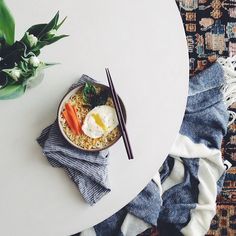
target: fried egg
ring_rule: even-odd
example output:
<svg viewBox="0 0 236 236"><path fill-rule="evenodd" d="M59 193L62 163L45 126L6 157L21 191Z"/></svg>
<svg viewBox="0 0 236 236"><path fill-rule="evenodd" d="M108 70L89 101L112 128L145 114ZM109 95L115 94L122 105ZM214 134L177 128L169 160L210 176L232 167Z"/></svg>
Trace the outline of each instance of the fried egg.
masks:
<svg viewBox="0 0 236 236"><path fill-rule="evenodd" d="M115 109L113 107L105 105L101 105L94 108L90 111L89 111L84 120L82 127L82 129L85 135L89 136L91 138L99 138L103 136L104 135L105 136L118 126L118 121Z"/></svg>

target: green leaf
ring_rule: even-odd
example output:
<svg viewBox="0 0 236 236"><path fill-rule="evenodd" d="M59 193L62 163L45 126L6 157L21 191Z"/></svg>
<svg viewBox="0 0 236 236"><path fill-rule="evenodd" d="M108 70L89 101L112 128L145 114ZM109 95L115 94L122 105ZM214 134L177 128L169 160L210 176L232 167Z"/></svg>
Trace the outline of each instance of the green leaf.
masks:
<svg viewBox="0 0 236 236"><path fill-rule="evenodd" d="M7 68L9 68L14 67L15 63L18 63L21 59L21 58L25 53L26 47L24 43L16 41L13 45L8 48L4 54L3 58L0 62L0 69Z"/></svg>
<svg viewBox="0 0 236 236"><path fill-rule="evenodd" d="M11 45L14 43L15 31L15 24L14 19L4 1L5 0L0 0L0 37L4 37L7 43L7 44Z"/></svg>
<svg viewBox="0 0 236 236"><path fill-rule="evenodd" d="M44 30L47 25L48 24L36 24L38 25L34 25L30 27L30 28L26 31L29 32L29 34L33 34L34 36L38 37L39 34Z"/></svg>
<svg viewBox="0 0 236 236"><path fill-rule="evenodd" d="M5 37L4 38L1 34L0 37L0 57L3 57L5 52L9 46L6 42Z"/></svg>
<svg viewBox="0 0 236 236"><path fill-rule="evenodd" d="M38 45L32 49L32 51L35 55L40 54L40 49L49 44L48 43L47 41L40 41L36 44Z"/></svg>
<svg viewBox="0 0 236 236"><path fill-rule="evenodd" d="M31 77L35 74L35 69L31 69L33 70L29 70L27 71L22 73L22 77L21 81L23 81L23 82L30 78Z"/></svg>
<svg viewBox="0 0 236 236"><path fill-rule="evenodd" d="M42 66L43 69L46 68L56 65L59 65L61 63L44 63L43 68Z"/></svg>
<svg viewBox="0 0 236 236"><path fill-rule="evenodd" d="M59 10L54 17L44 28L40 33L38 36L39 39L45 34L49 32L50 30L54 29L57 25L59 17Z"/></svg>
<svg viewBox="0 0 236 236"><path fill-rule="evenodd" d="M36 55L34 56L39 56L40 54L40 50L38 49L34 50L33 49L33 53Z"/></svg>
<svg viewBox="0 0 236 236"><path fill-rule="evenodd" d="M63 38L70 36L68 35L59 35L61 36L56 36L50 39L44 41L40 41L36 44L38 45L32 49L32 52L36 53L34 54L36 55L39 50L46 46L54 43L58 41Z"/></svg>
<svg viewBox="0 0 236 236"><path fill-rule="evenodd" d="M61 22L62 23L59 23L55 28L57 31L65 21L67 18L66 16Z"/></svg>
<svg viewBox="0 0 236 236"><path fill-rule="evenodd" d="M26 72L28 68L27 65L27 64L24 58L21 59L23 60L19 62L18 67L24 72Z"/></svg>
<svg viewBox="0 0 236 236"><path fill-rule="evenodd" d="M86 105L87 105L93 108L93 107L102 105L106 104L109 94L109 89L105 88L100 88L102 89L98 92L97 93L96 89L92 83L87 82L84 87L83 90L83 99Z"/></svg>
<svg viewBox="0 0 236 236"><path fill-rule="evenodd" d="M94 102L96 98L96 90L94 86L93 87L92 83L87 82L84 86L83 91L83 98L84 102L88 105L93 106Z"/></svg>
<svg viewBox="0 0 236 236"><path fill-rule="evenodd" d="M40 39L42 37L51 30L55 27L56 27L58 22L59 16L59 12L57 12L57 13L51 21L47 24L48 23L37 24L30 27L27 31L29 34L33 34L35 36ZM21 41L24 40L24 36L21 40Z"/></svg>
<svg viewBox="0 0 236 236"><path fill-rule="evenodd" d="M47 45L49 45L56 42L61 39L70 36L68 35L58 35L60 36L56 36L49 40L48 41Z"/></svg>
<svg viewBox="0 0 236 236"><path fill-rule="evenodd" d="M22 85L16 84L12 85L9 85L5 87L0 89L0 100L14 99L18 97L19 97L24 94L26 87Z"/></svg>
<svg viewBox="0 0 236 236"><path fill-rule="evenodd" d="M9 83L9 79L7 75L3 72L0 72L0 86L4 87L5 86Z"/></svg>

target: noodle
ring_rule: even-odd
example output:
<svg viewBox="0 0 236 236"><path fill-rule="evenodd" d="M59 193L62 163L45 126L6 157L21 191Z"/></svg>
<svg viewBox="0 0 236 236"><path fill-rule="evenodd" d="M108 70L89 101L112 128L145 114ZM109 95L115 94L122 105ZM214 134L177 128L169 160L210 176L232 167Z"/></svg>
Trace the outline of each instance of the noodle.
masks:
<svg viewBox="0 0 236 236"><path fill-rule="evenodd" d="M120 136L120 131L118 126L105 136L103 135L102 137L94 139L89 137L84 134L79 135L75 135L71 130L68 125L62 114L65 108L64 107L60 115L60 122L62 126L64 132L69 139L78 147L86 150L101 149L108 147L111 143L115 142ZM78 112L77 113L78 117L83 121L90 110L90 108L84 104L82 90L83 92L83 88L79 88L81 89L77 90L76 94L72 95L69 100L72 105L76 107ZM114 105L111 97L108 97L108 99L105 105L109 106L114 107ZM100 89L96 86L95 84L96 89Z"/></svg>

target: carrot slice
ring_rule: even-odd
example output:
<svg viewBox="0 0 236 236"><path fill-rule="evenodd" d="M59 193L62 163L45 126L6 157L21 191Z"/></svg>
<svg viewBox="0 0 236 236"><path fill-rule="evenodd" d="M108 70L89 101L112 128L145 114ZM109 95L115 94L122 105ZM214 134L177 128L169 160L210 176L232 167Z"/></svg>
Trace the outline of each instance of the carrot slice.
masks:
<svg viewBox="0 0 236 236"><path fill-rule="evenodd" d="M66 103L65 106L65 107L70 118L73 124L74 129L75 129L77 135L79 132L78 122L77 119L77 115L76 115L72 106L70 103Z"/></svg>
<svg viewBox="0 0 236 236"><path fill-rule="evenodd" d="M66 110L62 112L63 115L69 127L72 131L75 135L76 133L76 131L74 127L73 123L70 118L67 111Z"/></svg>
<svg viewBox="0 0 236 236"><path fill-rule="evenodd" d="M77 118L78 126L79 135L80 134L82 134L82 123L77 114L78 110L77 110L76 106L73 106L73 109Z"/></svg>
<svg viewBox="0 0 236 236"><path fill-rule="evenodd" d="M78 110L77 110L76 106L72 106L73 109L76 115L77 115Z"/></svg>
<svg viewBox="0 0 236 236"><path fill-rule="evenodd" d="M80 121L78 116L77 115L77 111L76 107L72 106L70 103L66 103L65 106L67 112L69 117L70 117L72 123L75 131L77 135L78 134L82 134L82 130L81 125L82 127L81 121Z"/></svg>

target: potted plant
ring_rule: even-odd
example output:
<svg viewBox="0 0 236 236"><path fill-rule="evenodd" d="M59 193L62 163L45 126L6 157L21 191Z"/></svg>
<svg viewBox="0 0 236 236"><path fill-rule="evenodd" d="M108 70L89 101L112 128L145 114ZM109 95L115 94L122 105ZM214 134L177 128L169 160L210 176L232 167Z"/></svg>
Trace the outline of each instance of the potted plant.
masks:
<svg viewBox="0 0 236 236"><path fill-rule="evenodd" d="M69 35L57 35L57 31L64 22L66 18L64 18L59 24L59 11L49 23L38 24L32 26L24 33L23 38L16 42L14 36L15 34L15 26L14 19L3 0L0 0L0 100L16 98L24 94L27 88L37 85L43 77L43 70L49 66L54 65L49 63L42 62L39 58L40 53L42 48L68 36Z"/></svg>

